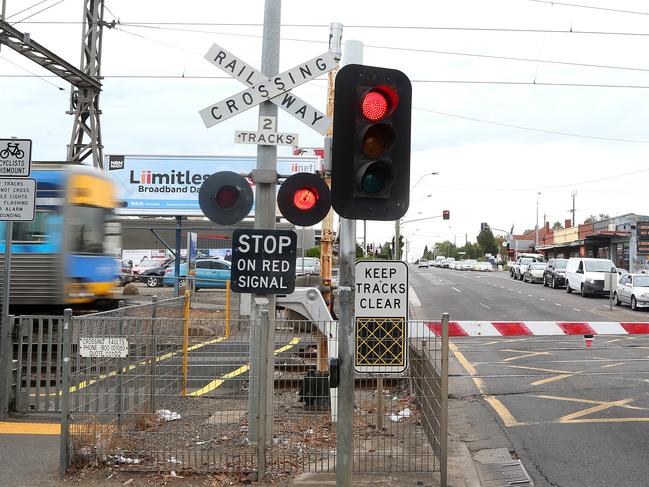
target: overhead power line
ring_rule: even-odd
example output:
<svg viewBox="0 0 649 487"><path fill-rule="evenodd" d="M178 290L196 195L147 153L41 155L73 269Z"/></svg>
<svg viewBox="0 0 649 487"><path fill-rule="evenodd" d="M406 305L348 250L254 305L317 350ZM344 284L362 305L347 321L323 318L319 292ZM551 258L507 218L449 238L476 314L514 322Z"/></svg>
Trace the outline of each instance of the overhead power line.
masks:
<svg viewBox="0 0 649 487"><path fill-rule="evenodd" d="M494 125L542 133L589 139L609 141L631 143L649 144L649 140L619 138L609 137L597 136L553 130L536 128L494 121L459 115L423 108L413 107L417 110L436 114L448 117L457 118L470 121Z"/></svg>
<svg viewBox="0 0 649 487"><path fill-rule="evenodd" d="M530 0L530 1L544 4L565 6L581 8L597 10L631 14L642 15L649 15L649 12L627 10L596 6L584 4L578 4L565 2L561 2L552 0Z"/></svg>

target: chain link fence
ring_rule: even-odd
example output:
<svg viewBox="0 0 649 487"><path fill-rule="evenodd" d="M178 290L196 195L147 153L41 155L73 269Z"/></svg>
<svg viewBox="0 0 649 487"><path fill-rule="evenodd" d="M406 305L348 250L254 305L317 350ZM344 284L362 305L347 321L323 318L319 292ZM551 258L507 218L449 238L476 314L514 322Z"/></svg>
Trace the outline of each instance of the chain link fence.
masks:
<svg viewBox="0 0 649 487"><path fill-rule="evenodd" d="M86 464L101 465L119 464L136 470L169 471L260 473L270 479L279 479L306 472L334 472L336 457L336 389L329 389L328 357L336 355L335 323L316 323L277 319L264 329L260 321L226 320L222 317L190 317L188 301L152 303L151 315L138 306L84 317L68 318L69 373L64 374L64 412L61 467ZM416 472L439 472L445 454L443 397L445 393L442 377L442 339L417 337L418 324L413 324L409 338L410 364L406 372L394 376L360 375L356 377L354 431L354 470L359 473ZM268 332L270 345L261 351L256 343ZM88 343L96 345L93 356L88 356ZM100 350L114 346L110 357Z"/></svg>

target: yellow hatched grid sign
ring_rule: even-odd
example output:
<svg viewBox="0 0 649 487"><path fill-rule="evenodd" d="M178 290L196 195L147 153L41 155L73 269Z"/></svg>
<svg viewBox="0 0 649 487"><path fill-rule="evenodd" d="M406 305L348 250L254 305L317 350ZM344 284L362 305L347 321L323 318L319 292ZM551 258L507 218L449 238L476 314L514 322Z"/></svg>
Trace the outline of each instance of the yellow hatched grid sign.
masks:
<svg viewBox="0 0 649 487"><path fill-rule="evenodd" d="M355 366L357 371L368 372L400 373L407 369L407 321L401 317L357 317L355 321Z"/></svg>

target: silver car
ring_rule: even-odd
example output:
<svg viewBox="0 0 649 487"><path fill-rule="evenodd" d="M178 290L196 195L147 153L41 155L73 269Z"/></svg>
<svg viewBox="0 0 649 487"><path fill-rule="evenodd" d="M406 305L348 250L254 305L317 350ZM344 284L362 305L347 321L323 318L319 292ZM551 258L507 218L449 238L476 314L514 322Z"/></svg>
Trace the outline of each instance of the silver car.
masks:
<svg viewBox="0 0 649 487"><path fill-rule="evenodd" d="M630 304L632 310L636 310L641 307L649 307L649 275L645 274L627 274L620 278L616 289L614 293L615 304L619 306L623 303Z"/></svg>
<svg viewBox="0 0 649 487"><path fill-rule="evenodd" d="M536 282L543 282L543 278L547 265L546 263L535 262L527 265L525 272L524 270L522 281L527 281L531 283Z"/></svg>

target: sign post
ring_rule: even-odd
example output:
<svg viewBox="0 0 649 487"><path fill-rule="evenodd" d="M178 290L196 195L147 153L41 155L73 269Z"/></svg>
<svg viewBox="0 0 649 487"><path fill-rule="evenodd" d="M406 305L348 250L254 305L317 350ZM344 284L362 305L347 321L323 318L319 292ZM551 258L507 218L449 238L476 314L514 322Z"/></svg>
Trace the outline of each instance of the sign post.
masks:
<svg viewBox="0 0 649 487"><path fill-rule="evenodd" d="M0 139L0 175L5 177L0 177L0 221L5 221L5 254L3 270L2 323L0 338L0 418L5 418L8 412L9 390L8 376L11 366L11 326L9 319L11 264L11 252L13 228L13 221L33 221L35 212L36 182L34 178L27 178L31 173L31 139Z"/></svg>

